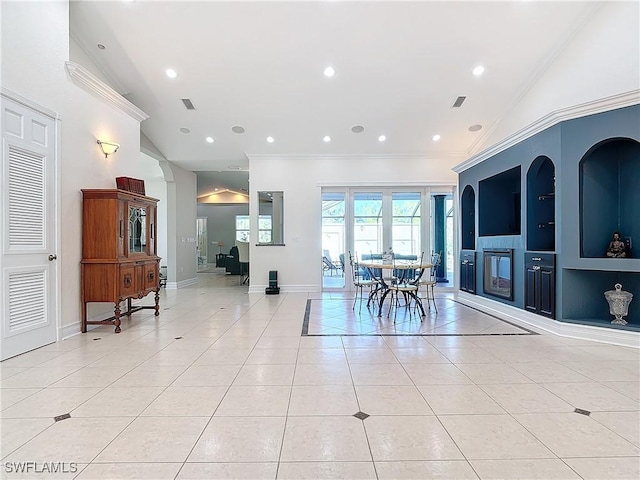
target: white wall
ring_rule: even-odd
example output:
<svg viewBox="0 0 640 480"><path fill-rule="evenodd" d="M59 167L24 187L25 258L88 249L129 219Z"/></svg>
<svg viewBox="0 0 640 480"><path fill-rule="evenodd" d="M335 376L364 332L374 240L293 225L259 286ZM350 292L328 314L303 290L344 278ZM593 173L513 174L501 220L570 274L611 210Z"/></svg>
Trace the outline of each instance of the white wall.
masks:
<svg viewBox="0 0 640 480"><path fill-rule="evenodd" d="M60 243L57 253L61 277L61 327L68 333L78 329L81 316L80 299L81 223L82 197L81 188L115 188L115 176L143 177L147 174L158 177L160 173L157 162L145 160L140 153L139 122L123 112L75 85L66 73L65 62L69 60L69 14L67 1L45 2L2 2L2 86L61 115L61 155L58 160L60 200L58 206L61 220ZM96 139L113 140L121 145L118 152L106 159L96 143ZM96 305L90 311L90 318L105 310L106 305Z"/></svg>
<svg viewBox="0 0 640 480"><path fill-rule="evenodd" d="M207 218L207 224L208 250L207 255L209 263L215 263L215 255L219 253L218 241L223 241L222 253L229 253L230 248L235 245L236 231L236 226L235 221L236 215L249 215L249 204L197 204L197 217Z"/></svg>
<svg viewBox="0 0 640 480"><path fill-rule="evenodd" d="M145 181L146 195L158 199L157 210L157 255L162 258L160 265L167 265L167 236L168 232L167 217L167 184L164 178L147 179Z"/></svg>
<svg viewBox="0 0 640 480"><path fill-rule="evenodd" d="M555 59L541 77L505 117L483 144L483 148L491 146L552 112L569 107L640 89L640 2L604 2L587 21Z"/></svg>
<svg viewBox="0 0 640 480"><path fill-rule="evenodd" d="M168 161L167 166L171 169L173 181L167 182L167 224L170 228L167 238L167 273L168 277L167 288L175 288L197 282L196 272L197 268L196 259L196 199L197 195L196 176L193 172L185 170Z"/></svg>
<svg viewBox="0 0 640 480"><path fill-rule="evenodd" d="M251 237L257 239L257 216L258 212L257 191L284 191L284 246L257 246L252 241L250 247L251 291L260 292L268 285L268 270L278 270L278 282L283 291L319 291L321 287L321 277L318 264L321 257L321 186L399 186L456 185L458 176L450 170L462 158L438 159L427 159L415 157L354 157L346 158L294 157L269 157L249 156L250 177L249 181L250 195Z"/></svg>

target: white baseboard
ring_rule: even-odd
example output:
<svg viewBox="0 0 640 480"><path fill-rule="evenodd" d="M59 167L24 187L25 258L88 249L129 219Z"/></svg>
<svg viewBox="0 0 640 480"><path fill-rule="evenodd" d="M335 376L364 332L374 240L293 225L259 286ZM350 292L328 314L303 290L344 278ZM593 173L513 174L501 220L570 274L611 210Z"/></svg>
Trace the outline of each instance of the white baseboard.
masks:
<svg viewBox="0 0 640 480"><path fill-rule="evenodd" d="M308 285L279 285L280 289L280 293L316 293L321 291L321 288L317 285L312 284ZM265 294L265 289L269 286L266 284L261 285L249 285L249 293L260 293Z"/></svg>
<svg viewBox="0 0 640 480"><path fill-rule="evenodd" d="M58 340L64 340L71 337L81 333L81 321L73 324L63 326L58 328Z"/></svg>
<svg viewBox="0 0 640 480"><path fill-rule="evenodd" d="M172 290L185 287L199 283L197 277L194 277L194 278L183 280L179 282L167 282L166 287L164 287L168 290Z"/></svg>
<svg viewBox="0 0 640 480"><path fill-rule="evenodd" d="M557 335L636 348L640 348L640 333L603 327L567 323L540 316L524 310L483 297L462 292L457 292L456 299L461 303L517 324L524 324Z"/></svg>

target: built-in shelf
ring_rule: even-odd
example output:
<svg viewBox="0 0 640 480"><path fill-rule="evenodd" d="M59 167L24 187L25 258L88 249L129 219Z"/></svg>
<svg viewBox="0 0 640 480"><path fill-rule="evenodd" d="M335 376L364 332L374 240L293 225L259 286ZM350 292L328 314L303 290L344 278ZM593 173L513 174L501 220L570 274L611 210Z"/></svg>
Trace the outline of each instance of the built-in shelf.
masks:
<svg viewBox="0 0 640 480"><path fill-rule="evenodd" d="M546 156L540 156L535 159L527 173L527 249L537 251L554 251L555 247L555 167L552 161Z"/></svg>
<svg viewBox="0 0 640 480"><path fill-rule="evenodd" d="M475 192L472 186L468 185L464 188L461 198L461 213L462 249L467 250L475 250L475 235L476 231L475 222L475 211L476 207L475 203Z"/></svg>
<svg viewBox="0 0 640 480"><path fill-rule="evenodd" d="M623 139L610 139L597 143L584 155L579 164L580 174L580 256L584 258L595 258L604 257L614 231L619 231L622 237L632 243L633 237L640 240L640 223L638 219L638 207L640 200L640 142L625 138ZM639 252L630 252L631 257L640 257Z"/></svg>
<svg viewBox="0 0 640 480"><path fill-rule="evenodd" d="M552 311L547 306L555 293L555 315L548 315L565 324L558 331L571 331L571 324L585 325L627 336L640 333L640 223L638 215L640 200L640 104L600 113L574 118L530 137L517 145L493 154L482 163L459 173L460 187L473 186L477 193L475 250L480 253L495 249L514 249L513 306L535 313ZM617 283L622 284L624 290L634 295L625 318L627 325L612 324L613 316L603 293L614 289ZM627 258L612 258L605 256L614 232L618 232L627 245ZM543 271L542 259L554 255L557 262L553 271ZM478 261L477 281L483 282L486 268L483 261ZM465 265L461 251L461 290L470 259ZM522 194L521 220L513 208L519 204L520 189ZM477 296L491 298L478 283ZM522 171L513 169L519 164Z"/></svg>
<svg viewBox="0 0 640 480"><path fill-rule="evenodd" d="M479 182L478 202L479 220L479 236L505 236L521 234L521 165L484 179Z"/></svg>
<svg viewBox="0 0 640 480"><path fill-rule="evenodd" d="M629 313L624 318L629 324L622 326L610 323L614 316L610 314L608 303L604 296L605 291L614 290L616 282L622 284L623 290L631 292L638 292L640 288L640 273L636 272L604 271L598 270L563 269L563 294L562 319L571 322L631 330L640 330L640 302L635 297L629 306Z"/></svg>

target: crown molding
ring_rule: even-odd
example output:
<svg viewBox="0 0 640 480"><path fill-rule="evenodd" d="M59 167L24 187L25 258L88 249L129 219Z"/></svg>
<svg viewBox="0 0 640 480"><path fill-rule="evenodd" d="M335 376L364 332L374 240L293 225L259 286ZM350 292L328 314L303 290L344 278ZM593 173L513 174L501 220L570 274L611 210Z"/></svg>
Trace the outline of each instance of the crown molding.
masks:
<svg viewBox="0 0 640 480"><path fill-rule="evenodd" d="M473 156L467 160L455 166L452 170L458 174L507 149L540 132L561 122L585 116L604 112L633 105L640 104L640 88L631 91L553 111L504 139L496 144Z"/></svg>
<svg viewBox="0 0 640 480"><path fill-rule="evenodd" d="M140 122L149 118L149 115L127 100L116 91L91 73L85 68L74 62L66 61L65 67L70 76L77 84L90 93L94 94L124 112L134 119Z"/></svg>
<svg viewBox="0 0 640 480"><path fill-rule="evenodd" d="M289 159L322 160L337 160L341 161L358 160L383 160L387 161L396 160L421 160L434 161L446 159L458 159L468 156L467 152L459 151L461 152L444 152L436 154L429 153L419 154L325 154L253 154L245 153L249 159L264 160Z"/></svg>
<svg viewBox="0 0 640 480"><path fill-rule="evenodd" d="M392 187L434 187L451 189L456 186L456 182L436 181L399 181L395 180L391 181L360 181L347 180L343 181L322 181L315 183L319 187L351 187L358 188L363 187L370 188L381 187L379 188Z"/></svg>
<svg viewBox="0 0 640 480"><path fill-rule="evenodd" d="M485 143L492 135L508 115L524 97L528 94L554 63L560 55L575 38L579 32L583 30L588 21L602 8L602 5L594 2L585 9L577 21L568 27L563 36L527 77L526 81L522 85L511 100L506 106L503 111L489 127L482 132L471 145L467 152L467 156L473 155L479 152Z"/></svg>

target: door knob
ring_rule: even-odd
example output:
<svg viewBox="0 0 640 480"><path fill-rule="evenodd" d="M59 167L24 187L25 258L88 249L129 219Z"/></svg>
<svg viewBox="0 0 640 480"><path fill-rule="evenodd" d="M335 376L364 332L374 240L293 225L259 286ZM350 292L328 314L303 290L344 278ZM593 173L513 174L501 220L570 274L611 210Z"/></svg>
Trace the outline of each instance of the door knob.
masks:
<svg viewBox="0 0 640 480"><path fill-rule="evenodd" d="M57 255L53 254L50 254L48 257L49 261L52 261L57 259Z"/></svg>

